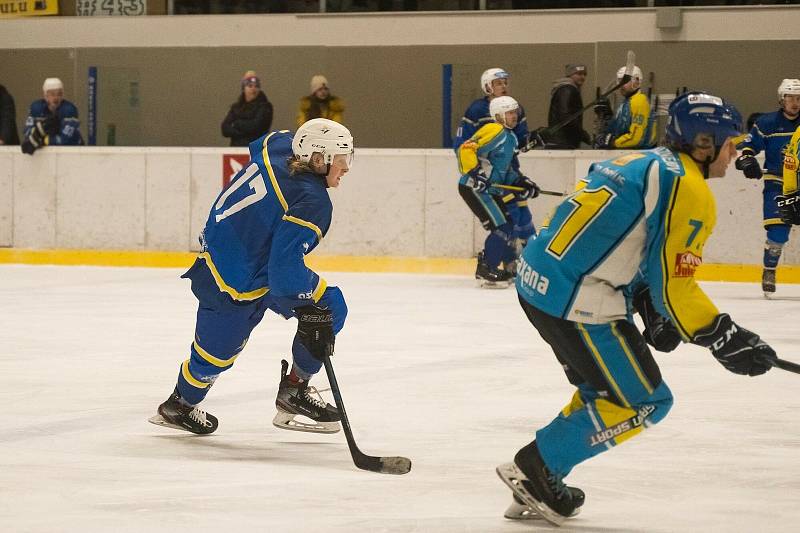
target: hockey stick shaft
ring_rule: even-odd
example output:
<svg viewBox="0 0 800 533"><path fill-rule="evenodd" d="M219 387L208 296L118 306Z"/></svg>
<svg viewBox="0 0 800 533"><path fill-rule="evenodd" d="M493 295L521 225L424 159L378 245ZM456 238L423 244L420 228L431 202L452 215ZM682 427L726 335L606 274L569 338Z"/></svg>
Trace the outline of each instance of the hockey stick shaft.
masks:
<svg viewBox="0 0 800 533"><path fill-rule="evenodd" d="M593 101L573 113L556 125L544 129L539 132L540 136L545 137L553 134L559 131L581 115L587 110L595 105L601 100L606 98L611 94L619 89L631 80L633 71L633 67L635 64L635 56L634 52L629 50L627 53L626 68L625 73L621 80L610 88L601 94ZM537 146L537 141L528 144L526 148L530 149Z"/></svg>
<svg viewBox="0 0 800 533"><path fill-rule="evenodd" d="M491 186L493 187L506 190L513 191L521 192L527 190L523 187L506 185L495 184ZM539 194L549 195L554 196L566 196L566 194L561 192L544 190L539 189Z"/></svg>
<svg viewBox="0 0 800 533"><path fill-rule="evenodd" d="M375 457L364 454L358 447L355 441L346 411L343 402L339 386L329 356L325 354L323 362L335 402L341 418L341 423L354 464L357 468L375 472L393 474L404 474L411 470L411 461L403 457Z"/></svg>
<svg viewBox="0 0 800 533"><path fill-rule="evenodd" d="M795 363L785 360L777 358L770 363L775 367L791 372L800 374L800 364Z"/></svg>

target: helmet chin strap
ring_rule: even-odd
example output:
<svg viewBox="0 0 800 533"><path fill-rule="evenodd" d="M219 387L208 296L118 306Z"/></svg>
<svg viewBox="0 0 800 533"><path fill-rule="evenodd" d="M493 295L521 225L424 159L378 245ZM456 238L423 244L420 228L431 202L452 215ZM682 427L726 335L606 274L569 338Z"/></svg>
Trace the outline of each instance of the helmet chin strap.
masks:
<svg viewBox="0 0 800 533"><path fill-rule="evenodd" d="M720 148L715 145L713 157L711 156L706 157L704 160L699 160L690 155L690 157L700 165L703 174L703 178L706 180L710 178L710 164L714 162L717 158L720 152Z"/></svg>

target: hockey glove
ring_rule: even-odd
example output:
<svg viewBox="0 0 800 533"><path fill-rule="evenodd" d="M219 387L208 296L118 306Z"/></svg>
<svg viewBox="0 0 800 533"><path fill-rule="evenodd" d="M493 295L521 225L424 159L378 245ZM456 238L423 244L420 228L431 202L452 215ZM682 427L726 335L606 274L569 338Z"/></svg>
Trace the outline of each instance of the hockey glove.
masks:
<svg viewBox="0 0 800 533"><path fill-rule="evenodd" d="M540 146L544 147L545 143L542 134L545 128L541 127L533 131L528 134L528 139L527 143L520 148L520 152L526 152Z"/></svg>
<svg viewBox="0 0 800 533"><path fill-rule="evenodd" d="M776 199L781 219L785 224L800 225L800 191L798 191L788 195L778 195Z"/></svg>
<svg viewBox="0 0 800 533"><path fill-rule="evenodd" d="M477 192L480 193L485 193L489 187L490 183L488 178L480 167L481 166L477 166L468 172L469 177L466 184Z"/></svg>
<svg viewBox="0 0 800 533"><path fill-rule="evenodd" d="M650 298L650 292L648 288L643 288L634 295L633 302L633 306L643 320L645 327L643 333L646 342L659 352L669 352L673 350L681 343L682 339L677 329L669 319L657 312Z"/></svg>
<svg viewBox="0 0 800 533"><path fill-rule="evenodd" d="M36 121L34 129L39 133L42 139L43 139L49 135L56 135L58 132L58 122L56 118L52 115L48 115L44 118Z"/></svg>
<svg viewBox="0 0 800 533"><path fill-rule="evenodd" d="M762 169L755 157L750 152L742 155L735 160L735 169L742 171L745 177L751 179L760 179L762 176Z"/></svg>
<svg viewBox="0 0 800 533"><path fill-rule="evenodd" d="M36 150L44 145L43 138L37 128L33 128L31 132L26 139L22 142L21 147L22 152L29 155L33 155Z"/></svg>
<svg viewBox="0 0 800 533"><path fill-rule="evenodd" d="M524 190L516 194L520 199L525 200L532 198L536 198L540 193L540 188L533 180L526 176L520 175L513 185L523 188Z"/></svg>
<svg viewBox="0 0 800 533"><path fill-rule="evenodd" d="M613 112L611 108L610 101L606 98L598 98L595 103L593 107L594 111L598 118L602 121L606 121L613 117Z"/></svg>
<svg viewBox="0 0 800 533"><path fill-rule="evenodd" d="M332 310L324 309L312 304L295 308L295 313L298 319L297 339L310 353L317 360L324 361L325 355L329 357L333 355L335 339L335 335L333 331Z"/></svg>
<svg viewBox="0 0 800 533"><path fill-rule="evenodd" d="M762 341L758 335L734 323L728 314L723 313L717 316L710 326L697 332L692 340L693 343L709 348L716 359L728 370L737 374L754 376L763 374L772 368L772 363L776 358L776 353L771 347Z"/></svg>
<svg viewBox="0 0 800 533"><path fill-rule="evenodd" d="M599 149L608 149L613 148L614 137L611 133L600 134L601 135L596 136L594 144L594 148Z"/></svg>

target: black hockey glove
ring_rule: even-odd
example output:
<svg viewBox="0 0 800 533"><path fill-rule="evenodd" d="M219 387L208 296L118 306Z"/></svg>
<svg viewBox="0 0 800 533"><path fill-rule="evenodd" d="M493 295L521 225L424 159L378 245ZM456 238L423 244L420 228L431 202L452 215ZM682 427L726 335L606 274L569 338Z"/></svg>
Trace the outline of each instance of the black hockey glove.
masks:
<svg viewBox="0 0 800 533"><path fill-rule="evenodd" d="M520 147L520 152L526 152L533 149L537 147L544 147L545 143L542 134L545 128L541 127L533 131L528 134L528 138L527 142L524 146Z"/></svg>
<svg viewBox="0 0 800 533"><path fill-rule="evenodd" d="M693 343L709 348L716 359L728 370L737 374L753 376L764 374L772 367L772 363L776 358L776 352L754 333L735 324L728 314L723 313L717 316L710 326L697 332L692 340Z"/></svg>
<svg viewBox="0 0 800 533"><path fill-rule="evenodd" d="M49 114L44 118L36 121L34 129L38 131L42 139L49 135L56 135L58 132L58 121L55 116Z"/></svg>
<svg viewBox="0 0 800 533"><path fill-rule="evenodd" d="M31 132L26 139L22 142L21 147L22 152L29 155L33 155L33 154L38 148L42 147L44 143L43 138L37 128L34 127Z"/></svg>
<svg viewBox="0 0 800 533"><path fill-rule="evenodd" d="M781 219L785 224L800 225L800 191L787 195L778 195L776 199Z"/></svg>
<svg viewBox="0 0 800 533"><path fill-rule="evenodd" d="M681 343L682 339L677 329L669 319L657 312L652 302L649 289L645 287L637 292L634 296L633 301L633 307L638 312L642 319L645 327L643 333L644 338L648 344L658 351L663 352L669 352L673 350Z"/></svg>
<svg viewBox="0 0 800 533"><path fill-rule="evenodd" d="M753 154L747 153L738 157L735 161L735 169L742 171L745 177L751 179L761 179L763 173L760 165Z"/></svg>
<svg viewBox="0 0 800 533"><path fill-rule="evenodd" d="M314 304L295 308L295 313L298 319L297 338L315 358L323 362L326 355L329 357L333 355L335 339L332 323L332 310L320 308Z"/></svg>
<svg viewBox="0 0 800 533"><path fill-rule="evenodd" d="M613 117L613 111L611 107L610 102L607 98L598 98L596 102L593 107L595 113L600 120L606 121Z"/></svg>
<svg viewBox="0 0 800 533"><path fill-rule="evenodd" d="M480 167L480 164L469 171L469 178L466 184L477 192L482 193L486 192L490 185L489 179L488 178Z"/></svg>
<svg viewBox="0 0 800 533"><path fill-rule="evenodd" d="M613 134L609 133L605 133L596 136L594 143L594 149L608 149L613 148L613 142L614 138Z"/></svg>
<svg viewBox="0 0 800 533"><path fill-rule="evenodd" d="M533 180L526 176L520 175L513 185L523 188L524 190L518 193L518 197L524 200L531 198L536 198L540 193L540 188Z"/></svg>

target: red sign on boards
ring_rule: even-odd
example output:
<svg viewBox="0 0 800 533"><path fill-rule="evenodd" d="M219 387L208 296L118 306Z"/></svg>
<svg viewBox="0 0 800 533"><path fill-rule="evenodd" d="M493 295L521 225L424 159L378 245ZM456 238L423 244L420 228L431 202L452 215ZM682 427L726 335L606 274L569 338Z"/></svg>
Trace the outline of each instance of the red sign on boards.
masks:
<svg viewBox="0 0 800 533"><path fill-rule="evenodd" d="M249 154L223 154L222 165L222 187L223 189L227 187L232 179L244 166L249 160Z"/></svg>

